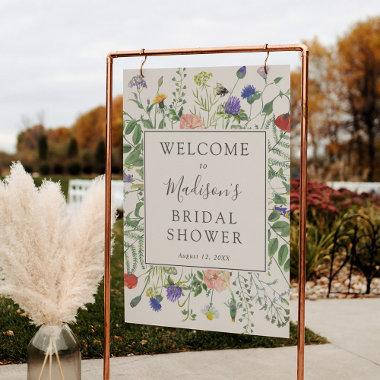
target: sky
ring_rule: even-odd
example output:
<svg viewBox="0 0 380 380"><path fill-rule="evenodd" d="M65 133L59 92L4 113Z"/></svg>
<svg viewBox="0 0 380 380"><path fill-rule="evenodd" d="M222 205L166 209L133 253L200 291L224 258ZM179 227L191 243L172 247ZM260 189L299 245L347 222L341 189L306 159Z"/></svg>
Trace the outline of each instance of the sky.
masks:
<svg viewBox="0 0 380 380"><path fill-rule="evenodd" d="M105 58L108 51L162 48L295 43L317 36L323 44L331 45L356 22L380 14L380 0L259 0L192 0L188 1L182 0L54 0L0 0L0 150L14 152L17 134L27 125L42 121L47 127L70 126L78 116L89 109L105 102ZM160 67L263 64L265 53L209 56L161 57L149 57L144 67ZM122 68L139 68L142 58L117 60L114 69L114 94L122 93ZM298 53L271 53L267 64L291 64L294 69L299 63Z"/></svg>

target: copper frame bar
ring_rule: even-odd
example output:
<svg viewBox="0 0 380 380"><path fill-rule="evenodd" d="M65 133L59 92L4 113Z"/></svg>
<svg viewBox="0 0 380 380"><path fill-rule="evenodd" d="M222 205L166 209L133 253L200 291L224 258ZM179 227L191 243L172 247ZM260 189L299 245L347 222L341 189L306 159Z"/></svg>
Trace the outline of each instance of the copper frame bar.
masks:
<svg viewBox="0 0 380 380"><path fill-rule="evenodd" d="M113 60L119 58L146 56L161 56L184 55L238 53L271 52L302 52L302 66L301 111L301 137L300 160L300 210L299 233L299 252L298 285L299 290L298 305L298 331L297 354L297 380L304 380L304 356L305 334L305 266L306 232L307 202L307 140L308 118L308 69L309 51L307 46L302 44L280 45L270 45L266 44L255 46L235 46L200 48L167 49L132 51L117 51L109 53L106 60L106 149L105 214L105 240L104 285L104 349L103 380L110 380L110 259L111 237L111 180L112 174L111 170L112 156L112 101L113 79Z"/></svg>

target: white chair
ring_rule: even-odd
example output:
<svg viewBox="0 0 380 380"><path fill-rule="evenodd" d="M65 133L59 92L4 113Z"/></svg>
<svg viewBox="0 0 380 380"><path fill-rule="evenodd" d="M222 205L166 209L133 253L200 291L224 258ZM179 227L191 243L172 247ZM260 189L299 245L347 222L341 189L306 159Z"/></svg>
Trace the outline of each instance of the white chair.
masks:
<svg viewBox="0 0 380 380"><path fill-rule="evenodd" d="M91 180L81 179L75 179L69 180L68 193L68 202L73 205L81 203L86 192L89 186L90 186ZM123 210L123 180L112 180L112 202L118 210Z"/></svg>

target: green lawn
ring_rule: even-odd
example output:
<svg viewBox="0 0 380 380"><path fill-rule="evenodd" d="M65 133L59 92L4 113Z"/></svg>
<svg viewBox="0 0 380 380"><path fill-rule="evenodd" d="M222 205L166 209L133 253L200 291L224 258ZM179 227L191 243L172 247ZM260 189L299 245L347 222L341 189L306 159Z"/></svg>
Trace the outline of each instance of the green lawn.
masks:
<svg viewBox="0 0 380 380"><path fill-rule="evenodd" d="M73 177L60 175L51 175L47 177L47 178L55 182L60 182L61 187L63 194L64 192L65 197L67 197L68 191L69 180L72 179L73 179ZM34 177L34 181L36 185L36 186L40 186L42 182L45 178L43 177L36 177L35 179Z"/></svg>
<svg viewBox="0 0 380 380"><path fill-rule="evenodd" d="M276 347L292 345L296 345L296 325L291 325L291 339L274 338L200 331L129 324L124 323L123 296L123 263L122 240L122 221L118 220L115 227L116 241L116 248L112 260L111 338L112 336L111 352L113 356L124 356L132 354L152 354L193 350L203 350L262 347ZM28 323L28 319L22 315L22 312L12 301L0 298L0 364L25 362L27 345L37 329ZM98 358L102 356L103 318L103 312L102 301L103 293L101 285L96 296L96 303L89 306L87 311L80 311L77 322L71 327L80 340L83 358ZM307 344L316 344L327 343L325 339L307 329L306 336Z"/></svg>

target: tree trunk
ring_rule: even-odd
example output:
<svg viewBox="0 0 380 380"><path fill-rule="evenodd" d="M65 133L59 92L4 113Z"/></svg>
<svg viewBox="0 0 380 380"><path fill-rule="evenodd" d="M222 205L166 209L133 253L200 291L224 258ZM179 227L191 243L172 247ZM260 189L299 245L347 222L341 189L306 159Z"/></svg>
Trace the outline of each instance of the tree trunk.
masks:
<svg viewBox="0 0 380 380"><path fill-rule="evenodd" d="M366 278L367 283L366 292L365 294L368 295L370 294L371 286L372 278L370 277L368 278Z"/></svg>
<svg viewBox="0 0 380 380"><path fill-rule="evenodd" d="M375 134L376 104L376 76L375 69L371 63L371 60L367 60L367 72L365 78L365 87L366 101L364 107L364 113L363 117L365 125L368 142L368 168L367 181L370 182L374 181L375 163L375 157L376 153L375 146Z"/></svg>

